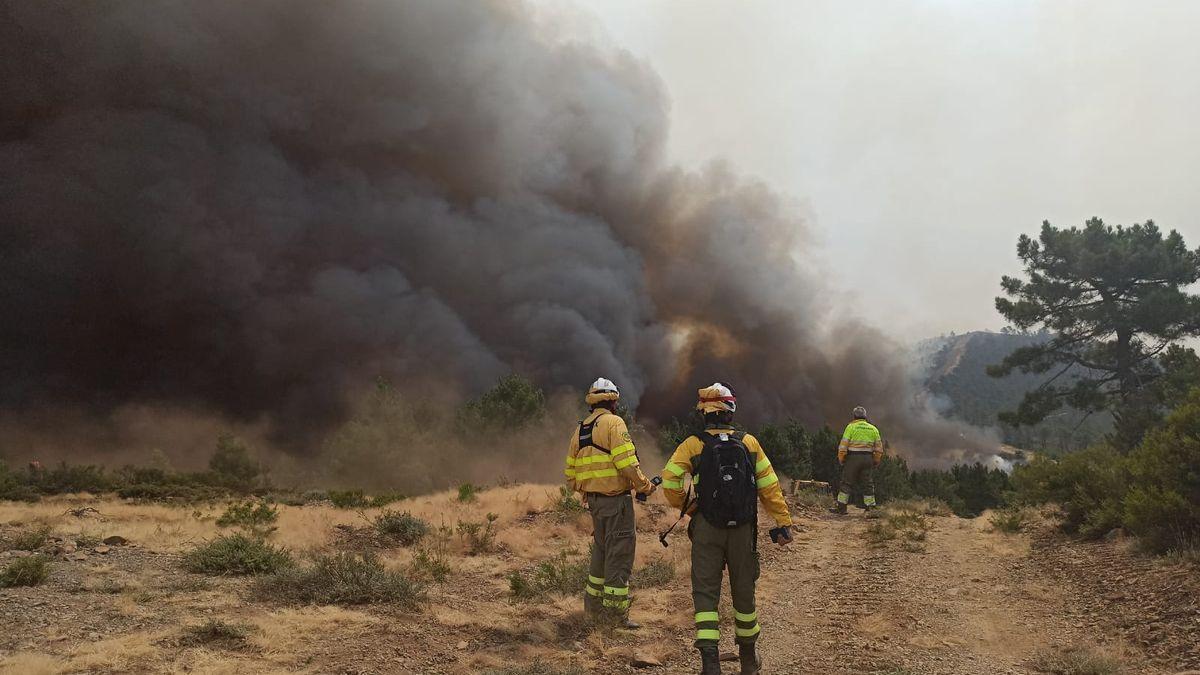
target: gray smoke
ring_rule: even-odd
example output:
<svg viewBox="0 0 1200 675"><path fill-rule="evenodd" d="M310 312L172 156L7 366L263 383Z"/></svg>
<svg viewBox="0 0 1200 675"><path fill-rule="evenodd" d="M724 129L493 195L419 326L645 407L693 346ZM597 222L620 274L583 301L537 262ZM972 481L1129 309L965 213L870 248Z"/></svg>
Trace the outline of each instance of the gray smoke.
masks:
<svg viewBox="0 0 1200 675"><path fill-rule="evenodd" d="M548 386L581 387L599 374L615 380L644 417L661 419L688 411L697 387L719 379L736 387L746 422L791 415L810 423L842 423L852 405L862 403L917 454L983 446L925 411L902 356L878 330L838 320L810 258L808 225L770 189L716 165L698 174L675 169L664 157L668 101L654 72L622 52L557 38L524 3L459 0L326 2L315 0L91 3L2 1L0 10L0 406L18 414L68 402L102 414L128 403L197 406L240 420L266 419L275 435L300 448L345 416L349 393L378 375L402 383L436 380L473 395L514 369Z"/></svg>

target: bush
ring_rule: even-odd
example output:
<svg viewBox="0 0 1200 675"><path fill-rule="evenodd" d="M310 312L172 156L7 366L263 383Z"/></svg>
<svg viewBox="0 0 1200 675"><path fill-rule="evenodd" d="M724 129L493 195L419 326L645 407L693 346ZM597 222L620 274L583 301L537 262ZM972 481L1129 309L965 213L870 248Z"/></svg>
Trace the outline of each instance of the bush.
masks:
<svg viewBox="0 0 1200 675"><path fill-rule="evenodd" d="M227 649L240 649L246 647L246 641L252 627L245 624L231 624L215 619L210 619L202 624L185 628L182 635L177 642L177 646L188 647L217 647Z"/></svg>
<svg viewBox="0 0 1200 675"><path fill-rule="evenodd" d="M0 570L0 588L7 588L23 586L35 586L40 584L48 578L49 572L48 558L40 555L17 558Z"/></svg>
<svg viewBox="0 0 1200 675"><path fill-rule="evenodd" d="M316 555L308 566L286 568L256 581L254 593L262 599L308 604L362 605L367 604L392 603L409 610L416 609L425 597L424 587L401 572L387 569L372 552L357 553L339 552L331 555Z"/></svg>
<svg viewBox="0 0 1200 675"><path fill-rule="evenodd" d="M1016 508L1009 508L994 512L989 521L995 531L1009 534L1014 534L1023 531L1028 523L1027 513L1024 509Z"/></svg>
<svg viewBox="0 0 1200 675"><path fill-rule="evenodd" d="M371 503L362 490L328 490L326 496L335 508L367 508Z"/></svg>
<svg viewBox="0 0 1200 675"><path fill-rule="evenodd" d="M17 550L31 551L35 551L39 549L48 541L50 533L50 528L45 526L37 529L23 531L17 534L9 544L9 548Z"/></svg>
<svg viewBox="0 0 1200 675"><path fill-rule="evenodd" d="M486 523L481 523L466 521L459 521L456 530L465 543L468 555L477 555L490 552L495 549L495 523L498 519L498 515L494 513L488 513L486 517Z"/></svg>
<svg viewBox="0 0 1200 675"><path fill-rule="evenodd" d="M1038 457L1028 464L1014 468L1013 482L1019 501L1036 504L1054 502L1060 504L1063 514L1062 527L1067 532L1080 534L1086 537L1097 538L1122 524L1122 501L1128 485L1128 474L1123 458L1108 447L1095 447L1068 454L1057 462Z"/></svg>
<svg viewBox="0 0 1200 675"><path fill-rule="evenodd" d="M263 502L248 501L231 504L217 520L216 524L221 527L237 526L248 527L253 529L269 525L278 519L278 510L270 504Z"/></svg>
<svg viewBox="0 0 1200 675"><path fill-rule="evenodd" d="M559 486L559 496L555 499L551 505L551 511L557 515L560 520L569 520L588 511L587 509L575 495L573 491L565 486Z"/></svg>
<svg viewBox="0 0 1200 675"><path fill-rule="evenodd" d="M1123 524L1130 533L1138 536L1145 548L1156 553L1193 548L1200 542L1200 461L1200 388L1191 392L1187 401L1168 416L1162 428L1151 431L1129 457L1127 463L1131 487L1126 497L1122 517Z"/></svg>
<svg viewBox="0 0 1200 675"><path fill-rule="evenodd" d="M231 535L221 536L198 546L184 555L182 563L185 569L191 572L219 575L254 575L274 573L291 567L295 562L286 550L272 546L259 537L238 533Z"/></svg>
<svg viewBox="0 0 1200 675"><path fill-rule="evenodd" d="M664 586L669 583L675 578L676 572L675 564L671 559L659 558L651 561L641 568L633 573L633 579L637 588L648 588Z"/></svg>
<svg viewBox="0 0 1200 675"><path fill-rule="evenodd" d="M491 427L520 428L540 419L545 411L545 396L542 390L530 381L518 375L511 375L500 379L496 385L478 399L463 405L458 414L458 424L463 433L472 433Z"/></svg>
<svg viewBox="0 0 1200 675"><path fill-rule="evenodd" d="M243 492L249 491L257 481L261 473L258 462L252 457L248 448L231 434L221 434L218 439L216 448L209 462L209 468L213 475L216 483Z"/></svg>
<svg viewBox="0 0 1200 675"><path fill-rule="evenodd" d="M115 481L106 474L103 467L92 465L69 465L61 461L54 469L31 472L30 481L41 493L48 494L78 493L82 492L97 493L107 492L113 489Z"/></svg>
<svg viewBox="0 0 1200 675"><path fill-rule="evenodd" d="M874 470L875 493L879 503L884 504L894 501L909 499L915 496L910 479L906 461L901 457L889 455L885 455L880 463Z"/></svg>
<svg viewBox="0 0 1200 675"><path fill-rule="evenodd" d="M471 503L477 500L477 495L482 489L470 483L463 483L458 488L457 501L464 503Z"/></svg>
<svg viewBox="0 0 1200 675"><path fill-rule="evenodd" d="M406 512L385 511L374 519L373 526L380 535L398 543L403 546L411 546L423 538L429 531L429 524L425 521Z"/></svg>
<svg viewBox="0 0 1200 675"><path fill-rule="evenodd" d="M509 575L510 592L515 599L533 599L550 592L566 595L575 595L583 592L588 571L590 556L579 556L573 551L563 551L554 557L539 563L528 577L516 571Z"/></svg>
<svg viewBox="0 0 1200 675"><path fill-rule="evenodd" d="M186 503L214 501L226 498L231 494L227 488L205 485L187 484L183 483L171 484L140 483L122 487L117 490L119 498L146 501Z"/></svg>
<svg viewBox="0 0 1200 675"><path fill-rule="evenodd" d="M452 569L449 563L448 543L452 533L450 529L445 527L439 527L433 537L427 539L424 545L415 552L410 570L415 577L441 583L447 579Z"/></svg>
<svg viewBox="0 0 1200 675"><path fill-rule="evenodd" d="M0 459L0 500L27 501L35 501L39 499L39 493L34 487L30 485L17 474L12 472L4 461Z"/></svg>
<svg viewBox="0 0 1200 675"><path fill-rule="evenodd" d="M401 493L395 492L389 492L371 496L368 500L368 506L371 508L382 508L391 504L405 500L407 496Z"/></svg>

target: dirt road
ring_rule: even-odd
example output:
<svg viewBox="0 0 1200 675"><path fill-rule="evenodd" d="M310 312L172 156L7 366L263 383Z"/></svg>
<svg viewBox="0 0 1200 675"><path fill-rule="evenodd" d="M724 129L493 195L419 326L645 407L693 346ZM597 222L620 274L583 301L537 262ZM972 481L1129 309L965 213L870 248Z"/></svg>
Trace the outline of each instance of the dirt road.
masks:
<svg viewBox="0 0 1200 675"><path fill-rule="evenodd" d="M487 554L467 555L458 543L450 552L450 575L429 587L428 600L418 612L406 612L385 604L359 607L291 606L257 600L247 593L248 579L187 574L180 568L179 553L222 532L213 522L222 504L192 510L87 498L51 499L36 505L0 504L0 540L42 525L60 537L125 535L131 545L54 557L50 577L42 586L0 590L0 619L10 628L0 636L0 672L53 675L64 673L383 673L542 675L637 672L683 674L696 672L686 537L679 535L668 550L660 547L654 534L674 519L664 504L639 507L639 569L653 561L672 561L677 574L670 581L633 580L638 631L596 629L583 616L578 594L548 594L532 600L515 600L509 592L510 574L528 572L568 551L586 552L590 524L586 515L563 516L548 509L557 493L552 486L521 485L484 491L478 503L462 504L448 493L404 501L404 508L436 524L452 525L492 511L499 515L496 548ZM1200 586L1194 566L1138 557L1118 542L1082 544L1065 540L1047 524L1014 536L991 531L987 517L969 520L946 516L917 517L923 527L869 537L867 531L899 520L865 520L860 511L841 519L811 505L798 507L800 533L787 549L763 543L759 602L765 674L842 675L1165 674L1200 668ZM364 514L321 506L283 507L274 539L297 552L337 549L339 528L363 522ZM185 630L209 619L247 627L247 638L237 645L188 643ZM1066 655L1113 657L1106 669L1047 669L1046 657L1079 646L1089 650ZM407 570L413 561L410 548L382 551L388 566ZM93 505L103 516L76 519L67 507ZM630 664L636 654L662 664L641 670ZM725 627L722 648L733 653L732 627ZM733 616L726 591L721 616Z"/></svg>

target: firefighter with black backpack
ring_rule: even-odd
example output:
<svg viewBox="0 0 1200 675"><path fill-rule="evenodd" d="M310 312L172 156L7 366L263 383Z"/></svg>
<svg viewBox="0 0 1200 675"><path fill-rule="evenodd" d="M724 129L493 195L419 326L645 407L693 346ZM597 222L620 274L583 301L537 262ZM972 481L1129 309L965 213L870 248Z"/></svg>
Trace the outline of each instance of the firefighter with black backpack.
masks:
<svg viewBox="0 0 1200 675"><path fill-rule="evenodd" d="M687 528L692 544L691 569L696 631L695 645L702 656L702 675L717 675L721 672L718 647L720 639L718 605L724 569L728 567L735 623L735 640L739 647L741 675L759 674L762 663L754 648L760 632L755 603L755 587L759 572L757 545L757 508L760 501L778 526L770 531L771 539L780 545L790 544L792 520L777 477L759 442L751 435L733 429L731 425L737 399L730 388L720 382L699 390L698 410L704 415L705 430L684 440L673 453L662 474L664 494L671 505L693 515ZM690 478L691 486L685 496L685 477Z"/></svg>

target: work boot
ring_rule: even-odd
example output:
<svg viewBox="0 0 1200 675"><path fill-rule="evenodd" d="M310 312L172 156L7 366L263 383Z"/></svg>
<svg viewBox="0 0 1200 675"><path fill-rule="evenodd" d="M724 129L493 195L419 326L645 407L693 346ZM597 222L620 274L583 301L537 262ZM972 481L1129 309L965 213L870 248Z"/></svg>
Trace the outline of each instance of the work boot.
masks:
<svg viewBox="0 0 1200 675"><path fill-rule="evenodd" d="M702 661L702 669L699 675L721 675L720 659L718 649L715 645L710 647L700 647L699 649Z"/></svg>
<svg viewBox="0 0 1200 675"><path fill-rule="evenodd" d="M761 670L761 659L756 653L755 645L752 643L748 644L739 644L740 675L758 675Z"/></svg>
<svg viewBox="0 0 1200 675"><path fill-rule="evenodd" d="M838 502L835 506L830 508L828 512L838 515L847 515L847 505L840 502Z"/></svg>
<svg viewBox="0 0 1200 675"><path fill-rule="evenodd" d="M627 616L623 618L621 623L621 627L627 629L632 630L636 630L641 628L641 624L638 623L632 620Z"/></svg>

